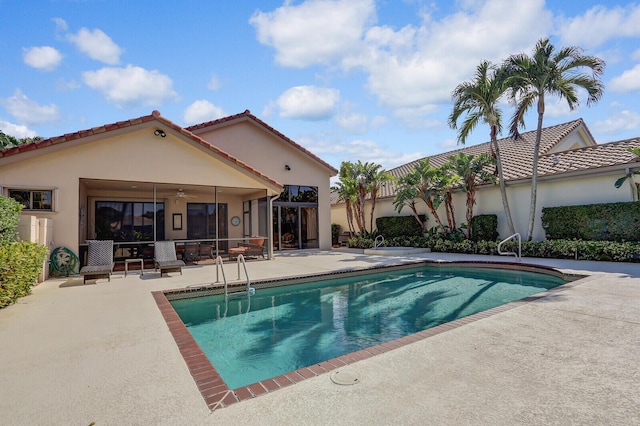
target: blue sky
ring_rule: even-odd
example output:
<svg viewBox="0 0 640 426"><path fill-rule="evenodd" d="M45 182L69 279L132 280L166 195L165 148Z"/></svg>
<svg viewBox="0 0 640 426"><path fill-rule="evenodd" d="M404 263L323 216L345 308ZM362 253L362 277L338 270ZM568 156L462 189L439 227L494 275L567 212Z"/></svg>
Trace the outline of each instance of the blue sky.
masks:
<svg viewBox="0 0 640 426"><path fill-rule="evenodd" d="M511 54L530 51L539 38L548 36L556 47L574 45L606 61L604 96L597 105L587 108L585 101L573 112L555 99L548 99L544 126L583 118L599 143L640 136L640 3L618 1L465 0L453 1L387 0L226 1L0 0L3 25L0 37L0 130L15 136L55 136L160 111L162 115L183 127L248 110L337 168L341 161L370 161L391 168L412 160L456 148L456 134L445 122L452 108L450 94L456 85L472 78L476 66L484 59L498 63ZM466 143L473 144L488 141L488 129L480 125ZM532 113L526 118L526 130L535 130L536 118ZM506 124L513 108L506 103L503 108Z"/></svg>

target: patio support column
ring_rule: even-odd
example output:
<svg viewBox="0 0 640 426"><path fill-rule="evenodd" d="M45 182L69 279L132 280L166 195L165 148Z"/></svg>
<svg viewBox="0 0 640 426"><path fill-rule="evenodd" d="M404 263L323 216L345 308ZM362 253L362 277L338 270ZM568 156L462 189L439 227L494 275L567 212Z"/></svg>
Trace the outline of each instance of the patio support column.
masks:
<svg viewBox="0 0 640 426"><path fill-rule="evenodd" d="M268 236L267 253L267 258L272 261L273 257L274 238L273 225L273 197L269 196L267 191L265 189L266 197L268 202L267 213L267 232Z"/></svg>
<svg viewBox="0 0 640 426"><path fill-rule="evenodd" d="M153 241L155 246L156 240L156 230L157 222L156 224L157 218L157 189L155 181L153 184Z"/></svg>

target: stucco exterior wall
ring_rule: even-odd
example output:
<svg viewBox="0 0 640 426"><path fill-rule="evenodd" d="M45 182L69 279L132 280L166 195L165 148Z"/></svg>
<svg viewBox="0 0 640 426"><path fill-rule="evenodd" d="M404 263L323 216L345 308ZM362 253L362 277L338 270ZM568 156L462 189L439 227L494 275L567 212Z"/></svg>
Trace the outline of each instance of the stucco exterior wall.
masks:
<svg viewBox="0 0 640 426"><path fill-rule="evenodd" d="M546 207L634 201L632 190L626 185L619 189L614 188L615 180L625 174L621 171L610 171L602 173L585 174L561 179L539 181L537 197L535 222L533 240L538 241L546 239L541 223L542 209ZM528 227L531 186L529 182L521 184L508 186L507 191L512 216L516 230L526 240ZM501 239L509 236L500 193L499 185L483 187L477 191L474 215L487 214L496 214L498 218L498 229ZM378 199L375 211L375 217L388 216L411 215L410 210L406 206L400 214L393 209L392 199ZM466 200L465 193L455 193L454 198L457 225L465 224ZM343 233L348 229L344 204L332 205L332 222L341 225ZM427 229L438 225L422 202L418 201L418 211L428 216ZM441 219L446 225L446 214L443 206L437 211ZM369 217L367 212L367 225L369 222Z"/></svg>
<svg viewBox="0 0 640 426"><path fill-rule="evenodd" d="M55 189L54 202L58 211L25 213L52 219L53 227L53 245L66 246L77 252L79 242L85 239L81 236L80 215L83 206L86 222L89 208L85 203L90 194L80 184L80 179L177 183L261 189L261 185L256 178L234 166L214 157L204 149L180 138L167 129L165 138L154 136L155 125L126 132L110 132L108 138L95 137L81 144L65 142L65 149L44 151L47 155L20 154L19 160L0 166L0 186L8 188ZM233 210L228 214L242 217L242 212Z"/></svg>
<svg viewBox="0 0 640 426"><path fill-rule="evenodd" d="M331 239L330 226L331 222L330 191L330 180L332 173L325 167L302 152L261 127L251 122L244 121L221 127L199 131L194 131L198 136L227 152L285 185L302 185L318 187L318 199L319 245L320 249L329 249L331 245ZM289 166L291 170L285 170L285 165Z"/></svg>

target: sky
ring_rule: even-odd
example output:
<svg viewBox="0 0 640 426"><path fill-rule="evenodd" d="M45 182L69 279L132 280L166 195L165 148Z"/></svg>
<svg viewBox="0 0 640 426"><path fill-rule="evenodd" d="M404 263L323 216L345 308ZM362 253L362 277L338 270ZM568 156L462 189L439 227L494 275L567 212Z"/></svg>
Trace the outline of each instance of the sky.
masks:
<svg viewBox="0 0 640 426"><path fill-rule="evenodd" d="M640 136L640 3L622 1L450 0L280 0L153 1L133 0L0 0L0 14L3 24L0 39L0 131L16 137L50 137L150 114L154 110L183 127L243 112L247 110L338 169L342 161L373 162L389 169L426 156L457 149L457 133L446 124L452 107L451 92L459 84L472 79L476 68L483 59L499 64L511 54L530 53L538 40L547 36L556 47L577 46L607 62L603 77L606 92L597 104L587 107L584 92L579 107L572 111L556 98L547 98L544 127L583 118L599 144ZM467 145L489 141L489 128L481 123L468 138ZM534 109L526 118L526 130L535 130L537 117ZM505 128L514 108L505 101L502 106Z"/></svg>

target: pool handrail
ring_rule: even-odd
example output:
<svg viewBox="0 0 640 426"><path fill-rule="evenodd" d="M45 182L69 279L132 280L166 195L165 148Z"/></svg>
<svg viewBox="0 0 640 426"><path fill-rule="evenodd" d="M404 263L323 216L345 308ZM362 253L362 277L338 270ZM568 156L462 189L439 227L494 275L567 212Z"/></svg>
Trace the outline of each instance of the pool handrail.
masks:
<svg viewBox="0 0 640 426"><path fill-rule="evenodd" d="M250 297L250 296L255 290L249 285L251 284L249 276L247 271L245 259L243 254L238 254L237 261L238 271L238 275L237 279L240 280L241 278L240 264L242 263L242 264L244 268L245 275L247 282L247 296Z"/></svg>
<svg viewBox="0 0 640 426"><path fill-rule="evenodd" d="M499 255L514 255L519 263L521 260L521 246L522 246L520 233L514 233L514 234L501 241L498 245L497 250ZM518 253L512 252L502 252L501 250L501 246L508 241L513 240L511 239L517 238L518 242Z"/></svg>
<svg viewBox="0 0 640 426"><path fill-rule="evenodd" d="M221 271L222 269L222 273L224 284L224 291L225 297L226 299L228 295L227 290L227 282L224 270L222 257L221 256L217 256L215 260L216 268L216 283L219 283L219 270L218 266L220 266Z"/></svg>
<svg viewBox="0 0 640 426"><path fill-rule="evenodd" d="M383 235L379 235L375 238L374 243L374 249L377 249L379 246L378 240L380 239L380 243L381 245L384 241L384 237Z"/></svg>

